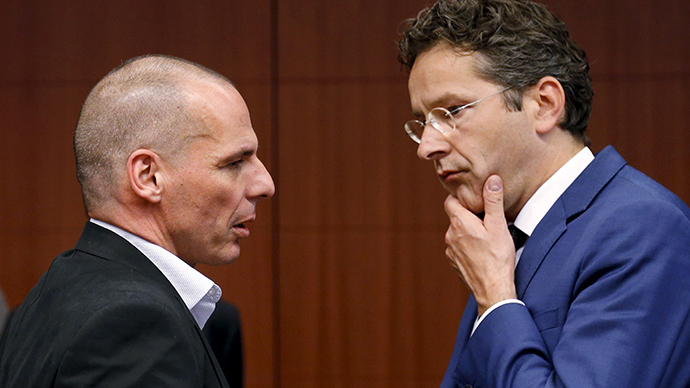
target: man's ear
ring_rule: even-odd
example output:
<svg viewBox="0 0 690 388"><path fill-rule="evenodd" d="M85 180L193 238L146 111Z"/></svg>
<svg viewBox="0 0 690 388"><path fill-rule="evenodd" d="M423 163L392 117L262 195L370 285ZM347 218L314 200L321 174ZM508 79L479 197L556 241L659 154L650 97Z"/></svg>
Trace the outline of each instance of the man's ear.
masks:
<svg viewBox="0 0 690 388"><path fill-rule="evenodd" d="M547 133L561 122L565 112L565 92L560 82L554 77L548 76L542 78L530 91L531 96L536 103L536 108L534 115L536 127L535 128L539 134L543 134Z"/></svg>
<svg viewBox="0 0 690 388"><path fill-rule="evenodd" d="M127 162L127 170L129 183L132 190L136 195L145 200L152 203L156 203L161 200L163 189L163 183L161 177L161 173L162 161L158 154L150 150L144 149L138 149L131 154Z"/></svg>

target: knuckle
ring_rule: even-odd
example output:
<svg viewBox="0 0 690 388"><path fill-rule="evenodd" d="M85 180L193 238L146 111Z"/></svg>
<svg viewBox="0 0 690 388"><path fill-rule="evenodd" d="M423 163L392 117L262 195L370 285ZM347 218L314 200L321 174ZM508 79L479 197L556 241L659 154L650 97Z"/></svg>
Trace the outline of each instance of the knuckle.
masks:
<svg viewBox="0 0 690 388"><path fill-rule="evenodd" d="M455 234L450 231L450 230L446 233L445 238L445 243L448 245L452 245L455 241Z"/></svg>

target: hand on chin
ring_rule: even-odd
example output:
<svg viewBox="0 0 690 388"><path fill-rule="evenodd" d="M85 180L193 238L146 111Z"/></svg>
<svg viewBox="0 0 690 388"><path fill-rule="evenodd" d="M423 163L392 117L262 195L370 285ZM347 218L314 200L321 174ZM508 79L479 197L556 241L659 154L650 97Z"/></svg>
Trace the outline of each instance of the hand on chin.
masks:
<svg viewBox="0 0 690 388"><path fill-rule="evenodd" d="M452 188L446 187L446 190L459 201L462 206L481 218L484 212L484 204L483 197L479 194L469 191L468 191L466 187L461 186L456 188Z"/></svg>

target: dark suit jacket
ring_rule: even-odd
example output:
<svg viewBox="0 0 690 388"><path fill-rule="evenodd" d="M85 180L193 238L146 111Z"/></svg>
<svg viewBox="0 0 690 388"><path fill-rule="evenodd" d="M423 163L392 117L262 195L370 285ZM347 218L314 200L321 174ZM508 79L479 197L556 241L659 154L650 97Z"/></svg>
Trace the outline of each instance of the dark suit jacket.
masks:
<svg viewBox="0 0 690 388"><path fill-rule="evenodd" d="M239 312L234 305L221 299L216 305L216 308L206 323L202 331L205 337L210 345L227 380L232 388L242 388L244 385L244 377L242 341L241 321Z"/></svg>
<svg viewBox="0 0 690 388"><path fill-rule="evenodd" d="M554 204L528 240L516 269L515 280L518 298L527 305L509 304L490 313L470 338L469 334L476 317L476 301L471 297L461 320L455 347L442 387L630 387L687 387L690 382L690 215L690 209L676 196L629 165L610 146L597 155L595 159Z"/></svg>
<svg viewBox="0 0 690 388"><path fill-rule="evenodd" d="M173 287L156 267L132 245L112 232L88 222L75 248L58 256L15 313L0 342L0 388L59 387L229 387L210 349L193 317Z"/></svg>

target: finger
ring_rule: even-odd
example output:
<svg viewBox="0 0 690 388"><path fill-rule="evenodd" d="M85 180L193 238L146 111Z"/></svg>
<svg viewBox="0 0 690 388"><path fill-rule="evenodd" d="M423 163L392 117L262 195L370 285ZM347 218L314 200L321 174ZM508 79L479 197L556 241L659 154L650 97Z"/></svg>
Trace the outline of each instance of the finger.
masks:
<svg viewBox="0 0 690 388"><path fill-rule="evenodd" d="M457 198L451 195L448 195L444 203L444 208L448 216L451 217L458 213L458 207L462 207L461 206Z"/></svg>
<svg viewBox="0 0 690 388"><path fill-rule="evenodd" d="M497 175L491 175L486 179L484 186L483 193L485 214L484 219L484 225L488 231L495 231L507 229L507 224L505 216L505 211L503 202L504 196L502 179Z"/></svg>
<svg viewBox="0 0 690 388"><path fill-rule="evenodd" d="M450 247L446 249L446 255L448 259L450 265L460 280L469 288L469 285L466 280L463 272L461 267L458 262L455 258L455 256L451 248Z"/></svg>
<svg viewBox="0 0 690 388"><path fill-rule="evenodd" d="M473 214L463 206L457 198L451 195L448 195L444 203L444 207L447 214L449 218L453 219L454 218L463 218Z"/></svg>

